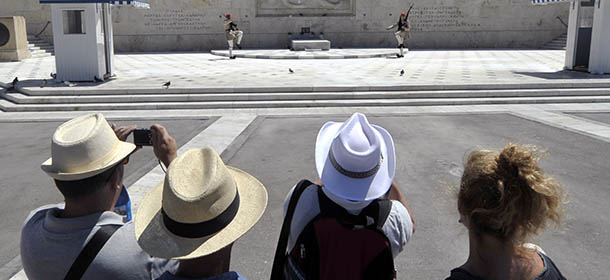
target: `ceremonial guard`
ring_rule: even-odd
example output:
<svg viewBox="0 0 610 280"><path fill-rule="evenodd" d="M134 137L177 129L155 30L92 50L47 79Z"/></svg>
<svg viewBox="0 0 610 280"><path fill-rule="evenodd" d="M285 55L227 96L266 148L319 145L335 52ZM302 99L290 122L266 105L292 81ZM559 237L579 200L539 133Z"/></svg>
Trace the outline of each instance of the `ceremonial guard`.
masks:
<svg viewBox="0 0 610 280"><path fill-rule="evenodd" d="M407 13L403 12L402 12L400 16L399 20L397 23L387 27L386 29L389 30L393 28L397 27L397 32L395 32L395 36L398 42L398 48L400 49L400 53L397 57L404 57L403 48L405 48L404 41L410 38L410 26Z"/></svg>
<svg viewBox="0 0 610 280"><path fill-rule="evenodd" d="M234 41L236 41L236 46L240 49L241 49L241 45L240 45L243 35L243 31L239 30L236 24L232 21L231 16L231 14L226 14L225 17L224 24L224 28L229 47L229 56L231 59L235 59L235 57L232 53Z"/></svg>

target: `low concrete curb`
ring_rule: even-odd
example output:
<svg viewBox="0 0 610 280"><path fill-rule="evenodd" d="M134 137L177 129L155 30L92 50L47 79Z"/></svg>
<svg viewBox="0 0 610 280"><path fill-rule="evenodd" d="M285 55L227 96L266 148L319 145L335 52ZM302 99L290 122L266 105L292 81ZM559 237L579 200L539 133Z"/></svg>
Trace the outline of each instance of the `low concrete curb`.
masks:
<svg viewBox="0 0 610 280"><path fill-rule="evenodd" d="M392 49L364 52L358 53L358 50L351 49L348 51L343 51L339 49L332 49L328 51L301 51L279 50L255 50L251 51L247 50L243 51L237 50L232 51L234 56L240 58L263 59L347 59L370 58L380 57L395 56L399 53L397 50ZM225 57L229 57L229 50L212 50L211 54ZM409 51L405 48L404 52L405 54Z"/></svg>

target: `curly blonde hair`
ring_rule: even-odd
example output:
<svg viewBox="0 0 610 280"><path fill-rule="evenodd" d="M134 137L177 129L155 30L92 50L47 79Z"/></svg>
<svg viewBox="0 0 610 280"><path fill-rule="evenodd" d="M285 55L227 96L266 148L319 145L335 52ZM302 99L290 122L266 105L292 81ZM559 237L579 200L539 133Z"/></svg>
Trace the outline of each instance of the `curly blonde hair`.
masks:
<svg viewBox="0 0 610 280"><path fill-rule="evenodd" d="M470 218L471 228L478 233L486 233L507 241L519 244L529 238L538 234L544 230L550 220L556 227L560 225L563 214L563 208L565 192L562 186L555 180L545 175L538 165L539 157L537 148L529 146L521 146L510 143L499 152L484 150L474 151L469 155L465 164L458 195L458 208L461 214Z"/></svg>

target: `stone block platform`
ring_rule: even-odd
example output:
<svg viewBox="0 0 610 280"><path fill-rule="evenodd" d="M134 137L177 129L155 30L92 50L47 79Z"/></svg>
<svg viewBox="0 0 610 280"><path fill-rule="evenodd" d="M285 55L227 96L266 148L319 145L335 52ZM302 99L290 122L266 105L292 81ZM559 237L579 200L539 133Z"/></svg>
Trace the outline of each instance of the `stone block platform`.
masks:
<svg viewBox="0 0 610 280"><path fill-rule="evenodd" d="M331 45L330 41L326 40L292 40L291 43L291 49L294 51L304 51L310 49L330 50L331 46Z"/></svg>
<svg viewBox="0 0 610 280"><path fill-rule="evenodd" d="M366 58L389 57L394 57L400 52L396 49L332 49L325 51L295 51L280 49L282 50L234 50L233 55L239 58L272 59L349 59ZM213 50L210 52L214 55L228 57L229 53L228 50ZM405 55L409 50L405 49Z"/></svg>

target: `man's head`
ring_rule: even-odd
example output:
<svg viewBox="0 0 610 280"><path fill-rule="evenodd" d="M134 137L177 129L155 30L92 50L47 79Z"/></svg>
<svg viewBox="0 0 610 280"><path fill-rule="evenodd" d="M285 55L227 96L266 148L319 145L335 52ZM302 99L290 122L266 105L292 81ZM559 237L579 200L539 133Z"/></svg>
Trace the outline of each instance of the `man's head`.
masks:
<svg viewBox="0 0 610 280"><path fill-rule="evenodd" d="M228 12L225 16L226 19L231 19L231 14L229 13Z"/></svg>
<svg viewBox="0 0 610 280"><path fill-rule="evenodd" d="M394 178L396 161L393 141L391 135L382 127L370 124L364 114L356 113L343 123L327 122L321 129L317 138L315 150L315 161L318 174L326 189L336 196L344 200L359 202L371 201L384 195L389 189Z"/></svg>
<svg viewBox="0 0 610 280"><path fill-rule="evenodd" d="M406 16L406 12L401 12L400 17L404 19Z"/></svg>
<svg viewBox="0 0 610 280"><path fill-rule="evenodd" d="M75 200L93 195L105 186L122 186L123 170L123 165L128 157L136 148L133 144L120 141L102 114L89 114L71 120L59 126L53 136L51 149L52 157L43 163L41 167L48 175L55 179L57 187L67 200Z"/></svg>
<svg viewBox="0 0 610 280"><path fill-rule="evenodd" d="M202 149L192 149L174 159L169 167L164 181L148 193L139 206L135 219L135 234L141 248L152 256L169 259L187 260L207 256L226 248L249 230L260 219L267 205L267 193L265 188L256 178L241 170L226 166L215 151L209 147Z"/></svg>
<svg viewBox="0 0 610 280"><path fill-rule="evenodd" d="M128 157L124 161L113 167L97 175L87 178L79 180L71 181L54 180L57 187L64 197L68 200L76 200L97 194L106 187L111 187L121 186L123 181L124 169L123 165L128 161Z"/></svg>

